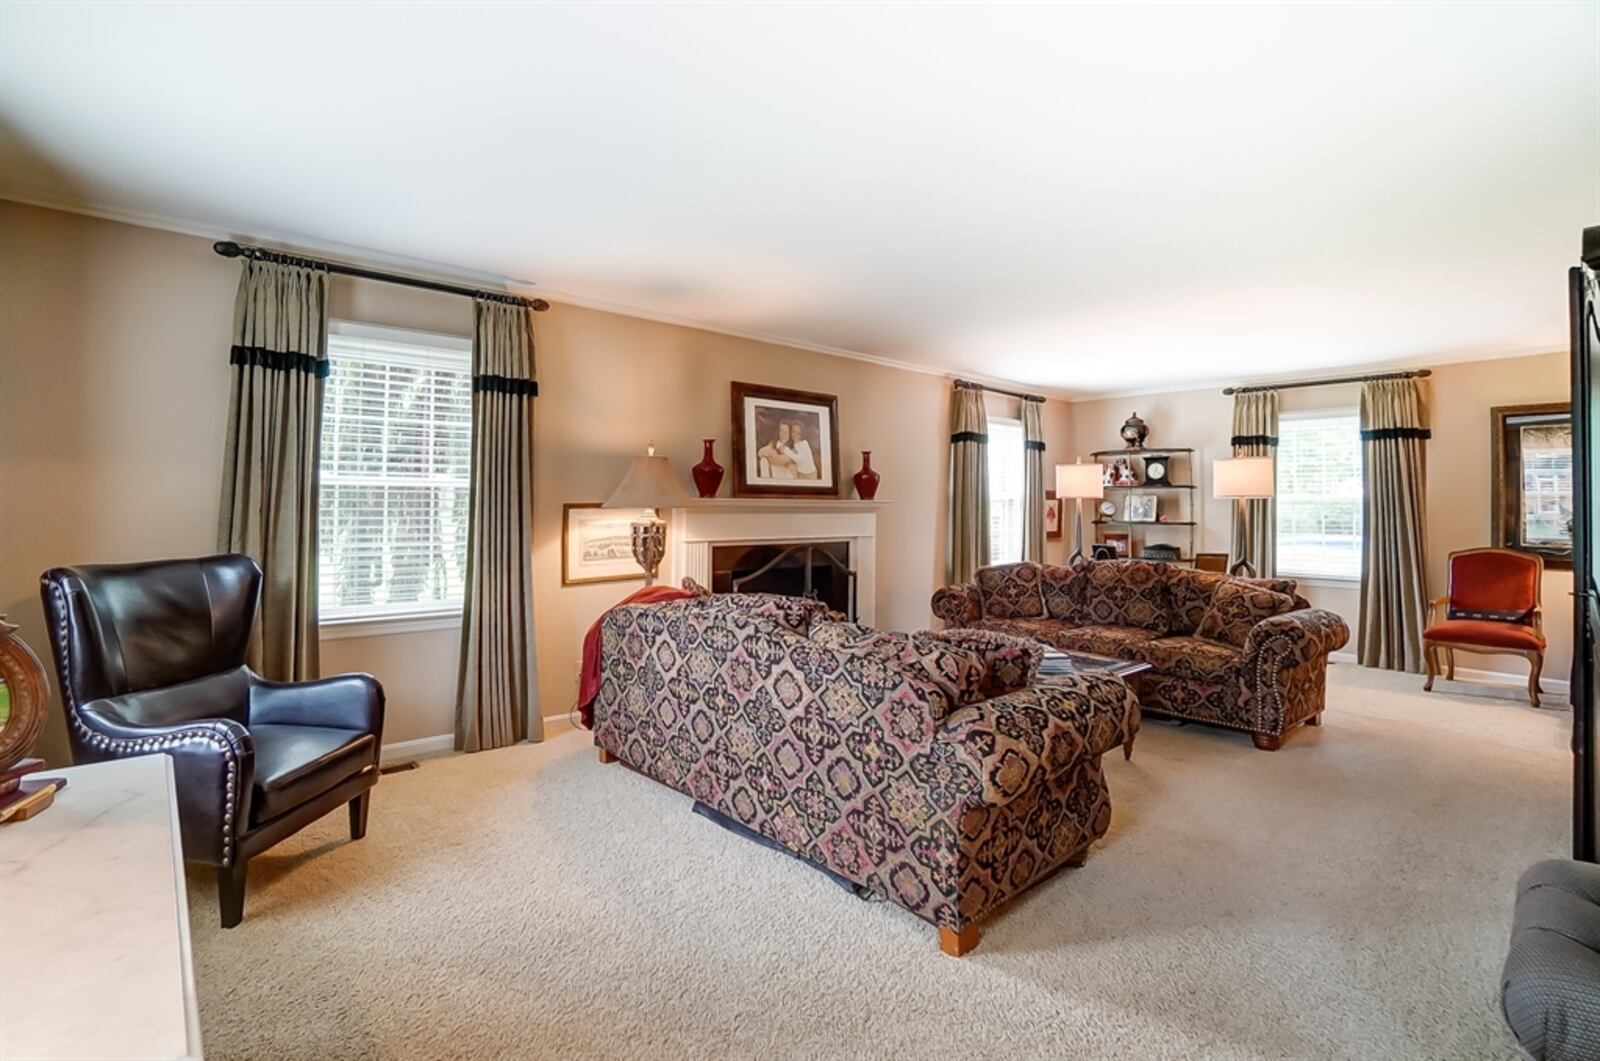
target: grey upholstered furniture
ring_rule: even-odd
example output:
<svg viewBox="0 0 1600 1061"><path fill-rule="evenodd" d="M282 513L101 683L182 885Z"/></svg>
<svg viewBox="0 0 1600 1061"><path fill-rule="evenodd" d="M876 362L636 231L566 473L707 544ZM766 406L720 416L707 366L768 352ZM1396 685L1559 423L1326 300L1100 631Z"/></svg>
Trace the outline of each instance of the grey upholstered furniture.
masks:
<svg viewBox="0 0 1600 1061"><path fill-rule="evenodd" d="M1538 1061L1593 1061L1600 1056L1600 865L1564 860L1546 860L1532 866L1519 881L1511 945L1502 976L1502 1005L1509 1025L1522 1047Z"/></svg>

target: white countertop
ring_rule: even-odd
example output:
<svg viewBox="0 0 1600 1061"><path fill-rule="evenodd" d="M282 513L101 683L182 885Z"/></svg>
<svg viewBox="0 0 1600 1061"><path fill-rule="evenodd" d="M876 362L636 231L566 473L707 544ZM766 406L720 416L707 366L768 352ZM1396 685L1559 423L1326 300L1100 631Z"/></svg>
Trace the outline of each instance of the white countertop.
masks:
<svg viewBox="0 0 1600 1061"><path fill-rule="evenodd" d="M67 787L57 792L52 806L32 819L0 826L0 1058L200 1058L201 1050L179 832L170 757L158 754L32 774L69 779Z"/></svg>

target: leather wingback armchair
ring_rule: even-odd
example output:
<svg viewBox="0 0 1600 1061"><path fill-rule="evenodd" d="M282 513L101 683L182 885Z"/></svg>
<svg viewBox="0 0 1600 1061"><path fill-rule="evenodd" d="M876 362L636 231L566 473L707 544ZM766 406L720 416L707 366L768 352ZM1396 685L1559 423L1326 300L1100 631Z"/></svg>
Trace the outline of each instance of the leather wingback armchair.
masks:
<svg viewBox="0 0 1600 1061"><path fill-rule="evenodd" d="M217 866L222 925L231 928L242 919L247 860L333 810L348 803L352 841L364 836L371 788L376 784L384 713L383 688L369 675L352 674L308 682L280 683L260 678L245 664L260 591L261 571L248 556L224 555L205 558L53 569L43 574L41 592L75 761L82 763L165 752L173 758L185 859Z"/></svg>

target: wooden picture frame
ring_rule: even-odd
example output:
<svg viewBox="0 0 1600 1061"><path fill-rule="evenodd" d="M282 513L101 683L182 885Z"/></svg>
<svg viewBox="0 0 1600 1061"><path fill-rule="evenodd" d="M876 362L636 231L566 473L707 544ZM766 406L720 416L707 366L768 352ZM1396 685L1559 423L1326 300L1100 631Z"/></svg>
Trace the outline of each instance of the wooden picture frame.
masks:
<svg viewBox="0 0 1600 1061"><path fill-rule="evenodd" d="M1102 543L1112 546L1115 550L1119 559L1126 559L1132 555L1132 536L1130 532L1107 532L1102 535Z"/></svg>
<svg viewBox="0 0 1600 1061"><path fill-rule="evenodd" d="M1532 538L1526 533L1523 442L1529 430L1552 429L1558 434L1564 428L1570 443L1571 407L1570 402L1550 402L1495 407L1491 408L1491 532L1493 545L1535 554L1541 558L1548 569L1571 569L1572 558L1570 494L1567 511L1567 537L1564 544L1545 538ZM1559 460L1551 469L1551 476L1559 476ZM1565 470L1570 483L1570 448Z"/></svg>
<svg viewBox="0 0 1600 1061"><path fill-rule="evenodd" d="M643 580L646 574L632 554L631 524L639 516L635 510L603 509L600 502L588 503L567 503L563 505L562 534L562 586L625 581Z"/></svg>
<svg viewBox="0 0 1600 1061"><path fill-rule="evenodd" d="M740 382L731 383L733 458L733 493L735 497L841 497L840 453L837 396ZM790 438L797 431L800 445L791 445Z"/></svg>
<svg viewBox="0 0 1600 1061"><path fill-rule="evenodd" d="M1063 538L1063 504L1057 497L1054 489L1046 489L1044 517L1046 540L1059 540Z"/></svg>

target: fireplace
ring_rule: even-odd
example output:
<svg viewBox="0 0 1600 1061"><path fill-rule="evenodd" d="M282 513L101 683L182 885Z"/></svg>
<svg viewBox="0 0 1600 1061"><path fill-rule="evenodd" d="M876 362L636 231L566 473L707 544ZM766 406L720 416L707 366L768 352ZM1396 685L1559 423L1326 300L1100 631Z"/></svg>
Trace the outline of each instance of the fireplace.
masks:
<svg viewBox="0 0 1600 1061"><path fill-rule="evenodd" d="M851 567L851 543L847 540L829 541L771 542L748 544L714 544L711 550L711 588L714 593L753 592L812 597L854 620L858 617L856 576Z"/></svg>

